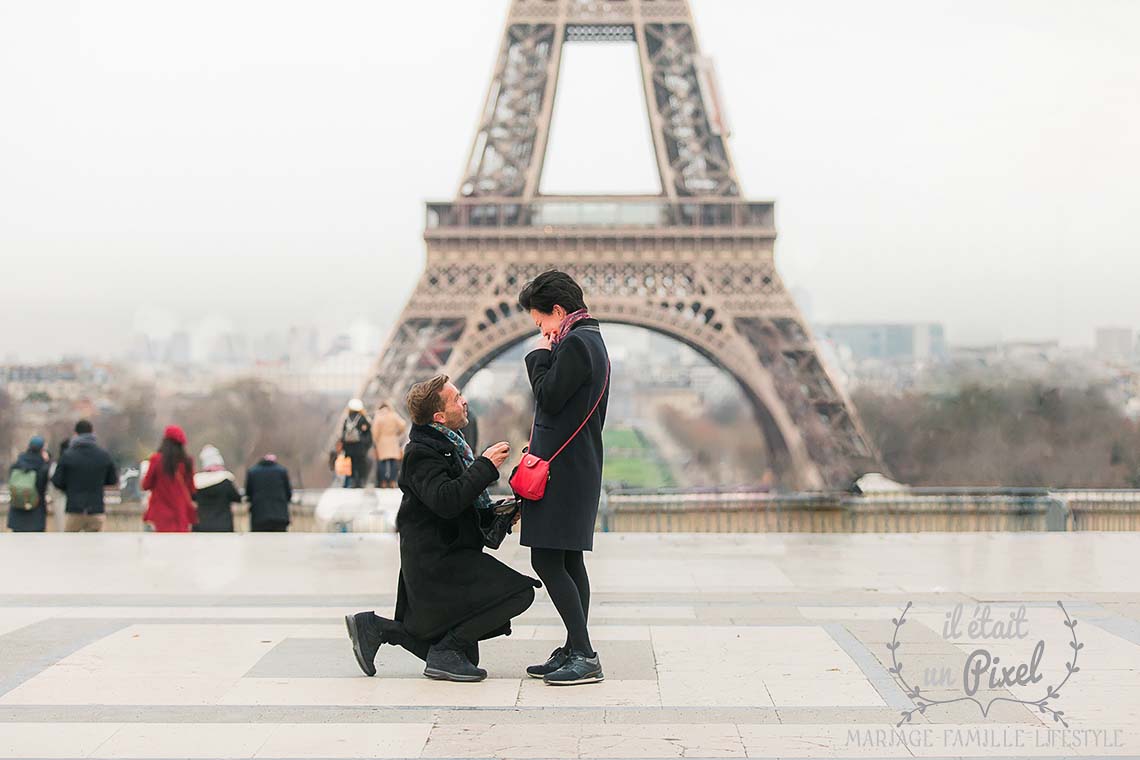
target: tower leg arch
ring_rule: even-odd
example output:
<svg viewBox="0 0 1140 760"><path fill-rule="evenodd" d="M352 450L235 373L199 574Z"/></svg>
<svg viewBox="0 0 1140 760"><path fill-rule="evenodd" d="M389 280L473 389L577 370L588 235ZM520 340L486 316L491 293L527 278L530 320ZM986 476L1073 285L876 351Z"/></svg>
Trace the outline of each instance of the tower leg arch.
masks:
<svg viewBox="0 0 1140 760"><path fill-rule="evenodd" d="M627 304L619 311L600 304L590 312L602 322L603 330L608 323L639 327L670 338L692 349L734 380L749 403L765 444L770 464L781 482L798 489L816 489L823 486L819 470L809 458L796 428L787 420L780 420L781 408L770 378L764 378L766 372L756 359L749 362L748 353L735 346L738 336L732 336L718 345L693 334L694 328L685 329L683 317L671 325L660 316L629 309ZM527 314L517 311L491 325L479 324L458 343L445 370L461 388L495 359L520 343L537 337L534 325Z"/></svg>

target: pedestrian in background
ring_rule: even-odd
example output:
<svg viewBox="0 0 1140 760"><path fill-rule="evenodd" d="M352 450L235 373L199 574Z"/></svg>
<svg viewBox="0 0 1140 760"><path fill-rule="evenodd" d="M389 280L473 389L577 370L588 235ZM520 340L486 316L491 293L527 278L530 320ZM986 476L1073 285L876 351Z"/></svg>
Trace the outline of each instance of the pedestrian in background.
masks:
<svg viewBox="0 0 1140 760"><path fill-rule="evenodd" d="M8 528L14 532L42 532L46 531L47 495L49 464L43 438L35 435L30 440L26 451L22 452L11 466L8 480L10 500L7 523Z"/></svg>
<svg viewBox="0 0 1140 760"><path fill-rule="evenodd" d="M118 486L118 472L109 453L97 445L92 423L85 419L75 423L75 434L62 454L51 479L52 484L66 495L66 513L65 532L102 531L105 524L104 490Z"/></svg>
<svg viewBox="0 0 1140 760"><path fill-rule="evenodd" d="M363 488L366 482L368 466L368 454L372 447L372 426L364 412L363 402L356 397L348 402L347 414L343 424L339 442L341 450L351 460L352 472L346 479L345 487L350 488Z"/></svg>
<svg viewBox="0 0 1140 760"><path fill-rule="evenodd" d="M234 523L232 505L240 502L242 497L236 486L236 479L232 472L227 470L221 453L214 445L205 445L199 455L199 470L194 476L194 497L198 510L198 523L193 528L194 532L234 532Z"/></svg>
<svg viewBox="0 0 1140 760"><path fill-rule="evenodd" d="M292 496L292 489L287 469L278 463L276 455L266 454L259 462L248 470L246 478L245 497L250 505L250 523L252 532L285 532L290 524L290 513L289 509Z"/></svg>
<svg viewBox="0 0 1140 760"><path fill-rule="evenodd" d="M198 522L197 511L193 499L195 491L193 461L186 451L187 438L185 433L179 426L171 425L166 428L158 449L150 458L147 471L142 484L142 489L150 492L148 504L142 520L153 525L156 532L189 532L192 525Z"/></svg>
<svg viewBox="0 0 1140 760"><path fill-rule="evenodd" d="M380 404L372 423L372 433L374 442L377 472L376 483L379 488L396 488L399 464L402 454L401 442L407 427L407 423L392 406L389 402L385 401Z"/></svg>

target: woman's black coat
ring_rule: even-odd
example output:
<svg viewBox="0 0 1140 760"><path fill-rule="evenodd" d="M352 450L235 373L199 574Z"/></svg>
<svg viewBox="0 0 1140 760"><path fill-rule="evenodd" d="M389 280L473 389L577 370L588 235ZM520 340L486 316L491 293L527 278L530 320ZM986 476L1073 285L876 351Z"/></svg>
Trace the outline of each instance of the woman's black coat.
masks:
<svg viewBox="0 0 1140 760"><path fill-rule="evenodd" d="M196 492L193 497L197 504L199 521L193 528L193 532L234 532L234 524L232 504L241 502L242 497L235 484L233 475L228 472L205 472L196 473L195 478Z"/></svg>
<svg viewBox="0 0 1140 760"><path fill-rule="evenodd" d="M401 563L395 615L412 637L435 642L458 624L498 604L522 590L540 586L540 582L519 573L485 553L475 504L476 496L497 480L500 474L491 461L480 455L466 471L448 438L430 426L413 425L397 483L404 493L397 517Z"/></svg>
<svg viewBox="0 0 1140 760"><path fill-rule="evenodd" d="M538 349L528 354L525 360L536 402L534 430L529 452L547 460L571 437L601 396L597 410L574 439L550 465L550 477L543 500L535 502L523 501L520 542L527 547L585 551L592 550L601 486L604 453L602 434L608 402L609 387L606 383L608 354L597 320L587 319L575 324L568 335L551 351Z"/></svg>
<svg viewBox="0 0 1140 760"><path fill-rule="evenodd" d="M8 528L14 532L44 532L46 528L46 494L48 479L49 463L44 460L40 452L29 450L21 453L10 469L9 474L12 470L19 469L36 472L36 490L39 496L39 505L31 510L16 509L10 506L7 521Z"/></svg>

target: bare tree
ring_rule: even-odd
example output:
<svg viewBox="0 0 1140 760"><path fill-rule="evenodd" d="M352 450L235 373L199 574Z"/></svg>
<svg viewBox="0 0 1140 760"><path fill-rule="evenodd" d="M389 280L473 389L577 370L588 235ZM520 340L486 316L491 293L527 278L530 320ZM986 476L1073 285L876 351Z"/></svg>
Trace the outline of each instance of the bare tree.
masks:
<svg viewBox="0 0 1140 760"><path fill-rule="evenodd" d="M1096 389L1060 388L1025 382L996 387L971 385L947 395L909 394L897 397L857 392L855 400L866 425L892 471L901 481L918 485L1081 487L1121 487L1135 485L1140 467L1140 431Z"/></svg>
<svg viewBox="0 0 1140 760"><path fill-rule="evenodd" d="M147 458L157 445L159 433L155 409L155 391L151 385L131 383L120 390L113 399L114 406L98 414L93 421L98 438L120 467L131 465Z"/></svg>
<svg viewBox="0 0 1140 760"><path fill-rule="evenodd" d="M195 452L208 443L219 448L232 470L250 466L266 453L274 453L293 473L297 486L324 486L332 478L327 469L324 447L342 401L315 394L305 395L289 394L269 383L255 379L242 379L219 386L200 397L179 400L175 407L174 416L185 429Z"/></svg>
<svg viewBox="0 0 1140 760"><path fill-rule="evenodd" d="M5 389L0 388L0 454L4 454L4 461L6 462L14 457L15 453L14 446L16 442L16 433L19 422L19 410Z"/></svg>
<svg viewBox="0 0 1140 760"><path fill-rule="evenodd" d="M709 409L699 408L690 413L671 405L661 406L658 411L658 419L665 430L681 448L692 453L688 468L690 481L699 485L718 486L767 484L770 480L766 443L761 431L749 408L734 400L727 400Z"/></svg>

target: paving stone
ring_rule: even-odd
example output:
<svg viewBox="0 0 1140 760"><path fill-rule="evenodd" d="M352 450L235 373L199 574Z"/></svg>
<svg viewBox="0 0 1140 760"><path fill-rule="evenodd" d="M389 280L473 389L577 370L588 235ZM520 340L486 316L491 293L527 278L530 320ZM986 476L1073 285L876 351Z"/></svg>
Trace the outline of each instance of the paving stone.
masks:
<svg viewBox="0 0 1140 760"><path fill-rule="evenodd" d="M1129 536L1077 534L661 536L603 534L586 562L594 582L591 632L608 677L603 683L561 688L521 677L525 665L543 660L566 634L545 594L515 623L513 636L483 643L482 656L491 678L478 684L441 683L422 678L423 663L396 647L382 648L376 679L359 673L344 633L342 615L365 608L390 615L399 556L392 536L295 535L191 538L149 535L49 536L34 542L3 533L0 554L13 566L38 568L32 590L15 574L0 574L0 758L85 757L441 758L884 757L1140 755L1140 595L1132 588L1140 570L1140 538ZM1010 665L1027 660L1036 641L1043 641L1042 681L980 689L988 715L962 696L960 682L966 656L981 648ZM997 639L975 632L943 636L945 613L959 603L969 612L988 604L996 619L1025 609L1026 636ZM895 724L916 704L890 672L893 622L910 602L897 656L925 696L948 701L912 715L901 743ZM1064 711L1067 733L1030 703L1062 679L1074 632L1080 640L1079 667L1049 706ZM502 556L529 573L525 550L513 543ZM1079 626L1070 630L1058 599Z"/></svg>

